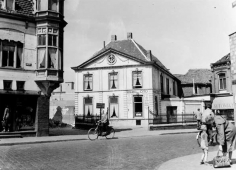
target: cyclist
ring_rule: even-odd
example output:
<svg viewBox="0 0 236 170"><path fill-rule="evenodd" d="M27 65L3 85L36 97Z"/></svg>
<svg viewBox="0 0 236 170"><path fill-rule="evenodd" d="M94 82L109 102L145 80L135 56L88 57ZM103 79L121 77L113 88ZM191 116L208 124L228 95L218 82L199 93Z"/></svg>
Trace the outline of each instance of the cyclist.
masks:
<svg viewBox="0 0 236 170"><path fill-rule="evenodd" d="M106 114L103 109L103 113L101 119L102 130L103 134L101 135L106 135L107 133L109 123L108 116L108 111Z"/></svg>

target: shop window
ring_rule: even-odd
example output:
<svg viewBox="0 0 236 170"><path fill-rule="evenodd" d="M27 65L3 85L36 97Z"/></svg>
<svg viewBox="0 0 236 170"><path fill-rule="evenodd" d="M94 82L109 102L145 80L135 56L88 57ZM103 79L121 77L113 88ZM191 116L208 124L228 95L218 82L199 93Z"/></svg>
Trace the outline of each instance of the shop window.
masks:
<svg viewBox="0 0 236 170"><path fill-rule="evenodd" d="M169 80L170 79L166 78L166 94L170 95L169 94Z"/></svg>
<svg viewBox="0 0 236 170"><path fill-rule="evenodd" d="M110 111L109 111L111 119L112 118L118 118L119 113L118 106L119 108L118 101L118 97L114 96L110 97L110 105L109 103L110 107Z"/></svg>
<svg viewBox="0 0 236 170"><path fill-rule="evenodd" d="M109 88L112 89L117 89L118 87L118 73L116 72L112 72L114 73L109 73Z"/></svg>
<svg viewBox="0 0 236 170"><path fill-rule="evenodd" d="M89 116L93 115L93 108L92 110L93 106L93 98L91 97L88 97L84 98L84 116L87 117L91 117Z"/></svg>
<svg viewBox="0 0 236 170"><path fill-rule="evenodd" d="M142 96L134 96L134 116L137 117L142 117L143 111L143 102L142 98L143 100Z"/></svg>
<svg viewBox="0 0 236 170"><path fill-rule="evenodd" d="M10 80L4 80L3 82L4 88L4 90L12 90L12 81Z"/></svg>
<svg viewBox="0 0 236 170"><path fill-rule="evenodd" d="M142 88L142 71L137 71L139 70L133 72L133 88Z"/></svg>
<svg viewBox="0 0 236 170"><path fill-rule="evenodd" d="M89 74L84 75L84 90L87 91L91 91L93 88L93 75L88 73Z"/></svg>
<svg viewBox="0 0 236 170"><path fill-rule="evenodd" d="M17 88L17 90L20 91L24 90L24 88L25 82L23 81L18 81L16 82Z"/></svg>
<svg viewBox="0 0 236 170"><path fill-rule="evenodd" d="M48 3L49 1L48 9L54 11L58 11L58 0L49 0Z"/></svg>
<svg viewBox="0 0 236 170"><path fill-rule="evenodd" d="M219 76L219 89L221 90L225 90L226 88L226 77L225 73L220 73Z"/></svg>

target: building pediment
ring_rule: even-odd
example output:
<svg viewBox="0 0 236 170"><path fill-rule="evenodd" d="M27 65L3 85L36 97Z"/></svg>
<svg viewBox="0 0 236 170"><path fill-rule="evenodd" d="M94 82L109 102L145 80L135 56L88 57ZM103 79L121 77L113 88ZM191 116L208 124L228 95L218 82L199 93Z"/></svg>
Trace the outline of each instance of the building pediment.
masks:
<svg viewBox="0 0 236 170"><path fill-rule="evenodd" d="M120 52L113 49L108 49L101 54L93 57L86 62L77 67L73 67L72 69L92 68L98 67L97 68L105 67L120 66L145 64L146 62L143 61L131 56Z"/></svg>

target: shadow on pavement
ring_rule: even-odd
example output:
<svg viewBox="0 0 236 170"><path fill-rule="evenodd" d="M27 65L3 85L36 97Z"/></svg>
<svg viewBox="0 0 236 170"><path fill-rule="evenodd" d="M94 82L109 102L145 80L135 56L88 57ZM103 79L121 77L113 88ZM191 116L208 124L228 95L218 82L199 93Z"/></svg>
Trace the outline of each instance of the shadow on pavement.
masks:
<svg viewBox="0 0 236 170"><path fill-rule="evenodd" d="M87 135L88 131L89 130L79 129L72 129L72 127L59 127L55 128L50 128L49 131L49 136L56 136L71 135Z"/></svg>
<svg viewBox="0 0 236 170"><path fill-rule="evenodd" d="M134 129L129 128L123 129L118 128L120 129L114 128L115 130L115 132L130 131Z"/></svg>

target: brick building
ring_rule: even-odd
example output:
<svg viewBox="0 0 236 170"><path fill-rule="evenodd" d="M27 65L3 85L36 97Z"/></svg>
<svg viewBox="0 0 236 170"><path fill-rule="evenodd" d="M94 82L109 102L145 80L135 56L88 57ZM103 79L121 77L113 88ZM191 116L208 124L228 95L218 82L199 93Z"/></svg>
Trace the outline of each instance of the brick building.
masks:
<svg viewBox="0 0 236 170"><path fill-rule="evenodd" d="M212 74L213 72L212 79L212 95L211 93L212 108L213 110L217 110L229 120L234 120L234 107L232 89L232 84L231 67L230 54L228 54L224 56L219 60L214 63L211 64Z"/></svg>
<svg viewBox="0 0 236 170"><path fill-rule="evenodd" d="M67 24L64 20L64 0L1 0L0 3L0 104L0 119L2 120L6 105L9 105L10 109L9 130L11 132L18 131L19 133L22 131L27 131L36 136L41 136L48 135L49 101L50 96L52 91L59 86L59 83L63 82L63 36L64 28ZM1 131L3 128L1 125L0 127Z"/></svg>
<svg viewBox="0 0 236 170"><path fill-rule="evenodd" d="M161 109L161 99L180 95L179 88L180 81L153 55L150 50L146 50L132 38L132 33L127 33L127 40L118 40L114 34L111 38L111 42L98 52L95 54L85 62L78 66L72 68L75 72L76 76L75 83L75 114L83 120L89 119L95 115L99 115L101 111L97 107L97 103L105 103L104 111L108 113L111 125L116 125L133 126L137 125L148 126L148 118L157 117L160 115Z"/></svg>
<svg viewBox="0 0 236 170"><path fill-rule="evenodd" d="M181 97L186 97L204 95L209 95L212 91L211 79L212 73L210 69L189 69L189 71L184 75L179 74L175 74L176 77L181 81L181 85L183 93L183 96Z"/></svg>

